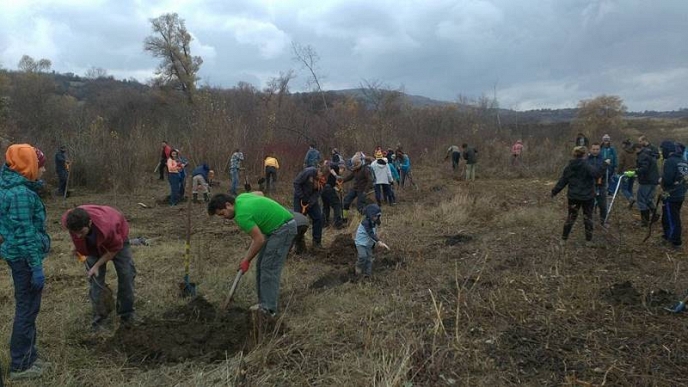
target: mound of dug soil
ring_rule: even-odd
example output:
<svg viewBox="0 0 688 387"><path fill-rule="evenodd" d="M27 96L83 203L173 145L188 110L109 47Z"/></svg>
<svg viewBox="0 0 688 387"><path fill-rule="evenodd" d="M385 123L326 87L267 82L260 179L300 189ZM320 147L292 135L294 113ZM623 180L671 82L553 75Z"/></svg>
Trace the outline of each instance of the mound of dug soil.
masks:
<svg viewBox="0 0 688 387"><path fill-rule="evenodd" d="M247 310L239 308L232 308L225 314L215 321L216 309L204 299L200 297L192 300L189 304L164 314L164 320L156 321L146 321L134 327L118 329L113 337L104 342L104 349L126 354L130 363L142 366L182 362L188 360L208 362L220 361L245 348L250 331L250 318Z"/></svg>
<svg viewBox="0 0 688 387"><path fill-rule="evenodd" d="M337 286L341 285L347 282L353 282L357 279L352 269L349 271L332 271L324 275L318 279L309 286L310 289L322 289L333 288Z"/></svg>
<svg viewBox="0 0 688 387"><path fill-rule="evenodd" d="M355 245L350 233L344 233L336 236L328 249L322 251L319 258L328 263L335 265L349 265L355 262L357 254Z"/></svg>

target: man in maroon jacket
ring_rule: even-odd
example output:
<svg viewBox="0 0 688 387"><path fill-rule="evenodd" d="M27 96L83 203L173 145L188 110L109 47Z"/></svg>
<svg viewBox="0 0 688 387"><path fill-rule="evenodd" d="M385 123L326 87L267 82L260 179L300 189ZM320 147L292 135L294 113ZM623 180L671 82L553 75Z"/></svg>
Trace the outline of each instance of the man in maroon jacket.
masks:
<svg viewBox="0 0 688 387"><path fill-rule="evenodd" d="M66 212L62 217L61 223L69 232L75 247L75 253L85 256L90 280L90 297L93 307L93 330L101 329L108 316L103 311L96 307L99 303L102 292L105 288L106 265L109 260L113 262L118 278L117 313L123 324L128 325L134 323L134 280L136 273L128 237L129 231L129 226L124 216L117 210L108 206L90 205L84 205Z"/></svg>

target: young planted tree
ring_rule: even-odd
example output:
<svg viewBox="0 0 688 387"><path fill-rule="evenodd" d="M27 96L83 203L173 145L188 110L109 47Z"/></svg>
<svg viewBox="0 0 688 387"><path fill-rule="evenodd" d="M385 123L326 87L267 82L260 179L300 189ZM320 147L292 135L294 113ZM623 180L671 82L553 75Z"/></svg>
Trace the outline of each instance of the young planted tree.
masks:
<svg viewBox="0 0 688 387"><path fill-rule="evenodd" d="M147 37L144 42L144 50L151 53L154 57L162 59L156 72L158 79L162 84L181 90L187 97L192 103L196 82L199 78L197 74L203 62L201 57L191 55L190 43L193 38L186 28L184 20L179 18L177 13L167 13L150 20L154 34Z"/></svg>

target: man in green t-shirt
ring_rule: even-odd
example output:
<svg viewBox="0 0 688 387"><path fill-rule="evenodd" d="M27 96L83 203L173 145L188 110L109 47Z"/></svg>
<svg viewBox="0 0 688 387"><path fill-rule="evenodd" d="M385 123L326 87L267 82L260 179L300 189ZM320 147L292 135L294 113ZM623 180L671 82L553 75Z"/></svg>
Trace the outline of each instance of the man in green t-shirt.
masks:
<svg viewBox="0 0 688 387"><path fill-rule="evenodd" d="M236 196L225 194L215 194L208 204L208 215L217 215L227 219L233 219L240 229L251 236L252 241L247 252L241 262L239 268L243 274L247 272L254 257L258 254L258 260L256 272L256 281L259 303L255 308L274 317L277 311L281 271L292 243L297 233L297 226L292 213L273 200L265 197L260 193L247 193Z"/></svg>

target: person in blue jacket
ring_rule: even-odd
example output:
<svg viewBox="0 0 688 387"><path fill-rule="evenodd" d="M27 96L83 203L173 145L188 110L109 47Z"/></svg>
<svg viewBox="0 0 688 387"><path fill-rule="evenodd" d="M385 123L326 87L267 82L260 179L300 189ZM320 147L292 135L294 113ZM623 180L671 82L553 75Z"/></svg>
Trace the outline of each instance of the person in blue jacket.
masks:
<svg viewBox="0 0 688 387"><path fill-rule="evenodd" d="M688 163L682 157L682 152L679 152L673 141L663 141L660 146L664 160L661 184L663 192L662 199L662 213L663 239L677 249L681 247L682 243L681 232L682 234L682 227L680 214L686 191L686 182L685 180L688 176Z"/></svg>
<svg viewBox="0 0 688 387"><path fill-rule="evenodd" d="M195 168L192 172L192 190L193 202L196 203L198 202L198 194L202 193L204 198L204 202L209 202L209 176L210 168L207 163L203 163Z"/></svg>
<svg viewBox="0 0 688 387"><path fill-rule="evenodd" d="M606 172L607 176L607 191L608 195L613 195L615 190L618 183L618 178L616 174L618 170L618 161L616 149L611 145L611 140L609 135L605 134L602 139L601 150L601 155L604 160L610 160L610 164Z"/></svg>

